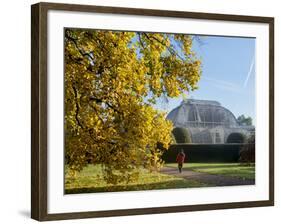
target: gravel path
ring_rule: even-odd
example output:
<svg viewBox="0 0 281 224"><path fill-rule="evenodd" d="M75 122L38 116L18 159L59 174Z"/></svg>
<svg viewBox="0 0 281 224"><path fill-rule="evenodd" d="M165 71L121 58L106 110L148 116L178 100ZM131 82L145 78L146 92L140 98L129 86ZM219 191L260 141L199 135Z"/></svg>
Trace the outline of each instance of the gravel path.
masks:
<svg viewBox="0 0 281 224"><path fill-rule="evenodd" d="M220 175L216 175L198 172L193 171L188 169L184 169L183 168L182 173L179 173L177 168L167 167L165 167L161 169L161 173L172 175L184 178L190 180L194 180L198 181L202 183L205 183L217 186L224 186L245 185L253 185L255 184L255 180L243 179L236 177L232 177Z"/></svg>

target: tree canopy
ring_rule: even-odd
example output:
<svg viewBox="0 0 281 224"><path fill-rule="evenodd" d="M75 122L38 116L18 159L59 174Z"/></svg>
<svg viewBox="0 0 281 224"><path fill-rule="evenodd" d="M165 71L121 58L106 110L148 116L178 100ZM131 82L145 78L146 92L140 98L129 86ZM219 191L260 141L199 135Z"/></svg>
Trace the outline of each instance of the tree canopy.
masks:
<svg viewBox="0 0 281 224"><path fill-rule="evenodd" d="M131 181L138 177L138 167L145 167L151 169L157 169L161 164L161 155L164 149L168 148L172 140L171 132L173 128L171 122L165 119L165 113L155 109L154 105L159 97L177 97L183 92L195 89L201 73L201 63L192 50L192 36L180 34L172 34L133 32L124 32L72 29L65 29L65 96L64 100L65 108L65 146L66 160L70 169L74 171L79 171L89 162L102 164L105 181L113 184L123 181Z"/></svg>
<svg viewBox="0 0 281 224"><path fill-rule="evenodd" d="M237 119L237 120L240 126L241 125L252 125L252 118L250 116L246 117L245 115L240 115Z"/></svg>

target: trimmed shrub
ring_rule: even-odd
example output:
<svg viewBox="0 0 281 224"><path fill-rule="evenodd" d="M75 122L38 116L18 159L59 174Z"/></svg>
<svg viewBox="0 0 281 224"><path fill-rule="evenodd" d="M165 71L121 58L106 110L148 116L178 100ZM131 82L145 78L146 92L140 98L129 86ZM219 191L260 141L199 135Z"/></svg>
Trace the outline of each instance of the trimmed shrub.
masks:
<svg viewBox="0 0 281 224"><path fill-rule="evenodd" d="M245 145L240 151L239 156L240 154L239 161L239 162L244 163L255 163L255 135L254 135L250 137L247 142L248 144Z"/></svg>
<svg viewBox="0 0 281 224"><path fill-rule="evenodd" d="M188 129L180 127L177 127L173 129L172 133L176 141L176 143L191 143L191 137L189 132Z"/></svg>
<svg viewBox="0 0 281 224"><path fill-rule="evenodd" d="M227 143L245 143L246 141L246 136L244 134L240 133L232 133L228 136L227 141Z"/></svg>

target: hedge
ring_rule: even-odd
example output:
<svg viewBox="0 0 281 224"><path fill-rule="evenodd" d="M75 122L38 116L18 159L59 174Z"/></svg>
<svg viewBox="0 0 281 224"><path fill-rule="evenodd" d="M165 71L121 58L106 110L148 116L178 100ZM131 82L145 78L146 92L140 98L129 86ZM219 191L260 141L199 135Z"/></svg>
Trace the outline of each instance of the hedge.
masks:
<svg viewBox="0 0 281 224"><path fill-rule="evenodd" d="M178 153L181 149L183 150L187 157L187 162L238 162L239 160L239 153L243 145L244 144L172 144L168 150L164 152L162 158L165 162L170 163L175 163L176 157Z"/></svg>
<svg viewBox="0 0 281 224"><path fill-rule="evenodd" d="M247 138L246 137L244 134L240 133L231 133L228 137L227 139L227 143L245 143Z"/></svg>

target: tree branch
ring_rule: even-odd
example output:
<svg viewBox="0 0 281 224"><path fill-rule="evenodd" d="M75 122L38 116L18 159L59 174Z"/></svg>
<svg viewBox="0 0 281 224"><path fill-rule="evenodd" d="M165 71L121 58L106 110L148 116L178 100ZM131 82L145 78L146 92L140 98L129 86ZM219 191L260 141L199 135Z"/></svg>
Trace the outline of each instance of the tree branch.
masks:
<svg viewBox="0 0 281 224"><path fill-rule="evenodd" d="M79 118L79 111L80 109L78 101L78 91L75 86L76 85L72 84L73 92L74 90L75 100L75 108L76 106L75 114L75 118L78 125L79 125L83 130L84 128Z"/></svg>
<svg viewBox="0 0 281 224"><path fill-rule="evenodd" d="M172 47L168 46L164 43L154 36L150 36L152 37L150 38L145 32L144 34L149 41L151 41L151 38L158 42L159 43L166 47L167 49L170 53L171 54L176 56L183 61L185 61L185 59L180 56Z"/></svg>
<svg viewBox="0 0 281 224"><path fill-rule="evenodd" d="M75 39L69 35L68 36L68 32L65 32L65 37L72 42L73 42L73 43L80 54L85 57L86 56L90 58L91 60L95 60L94 59L91 54L91 53L84 52L84 50L80 48L79 47L77 43L77 39Z"/></svg>
<svg viewBox="0 0 281 224"><path fill-rule="evenodd" d="M141 45L144 50L145 48L145 47L142 40L141 39L141 34L140 33L136 33L138 34L138 38Z"/></svg>
<svg viewBox="0 0 281 224"><path fill-rule="evenodd" d="M121 113L119 110L109 103L105 101L104 102L104 98L97 98L93 96L90 96L90 100L92 100L98 103L104 103L105 104L110 108L116 112L118 112L120 115Z"/></svg>

